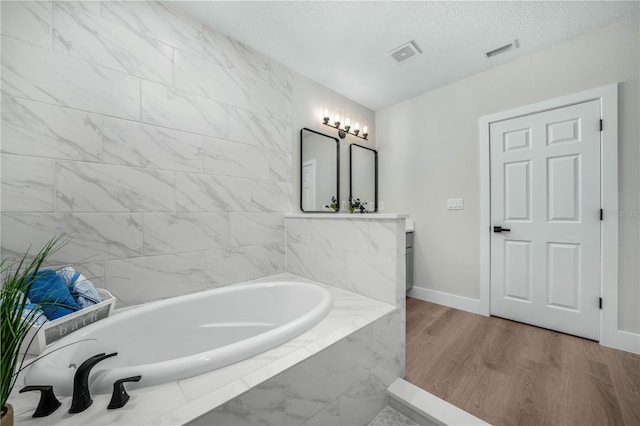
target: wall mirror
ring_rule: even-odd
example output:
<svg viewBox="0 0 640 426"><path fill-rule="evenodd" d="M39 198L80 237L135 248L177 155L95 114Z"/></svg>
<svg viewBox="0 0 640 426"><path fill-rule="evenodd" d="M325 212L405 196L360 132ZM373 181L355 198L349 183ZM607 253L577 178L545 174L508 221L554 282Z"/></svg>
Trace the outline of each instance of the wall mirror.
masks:
<svg viewBox="0 0 640 426"><path fill-rule="evenodd" d="M337 213L336 209L332 208L332 199L336 199L335 205L338 209L340 205L339 188L339 139L303 127L300 132L300 149L301 153L300 170L301 181L300 192L300 207L303 212Z"/></svg>
<svg viewBox="0 0 640 426"><path fill-rule="evenodd" d="M367 203L366 207L367 211L372 212L378 211L378 201L377 197L378 191L378 166L377 151L373 149L356 144L350 144L350 196Z"/></svg>

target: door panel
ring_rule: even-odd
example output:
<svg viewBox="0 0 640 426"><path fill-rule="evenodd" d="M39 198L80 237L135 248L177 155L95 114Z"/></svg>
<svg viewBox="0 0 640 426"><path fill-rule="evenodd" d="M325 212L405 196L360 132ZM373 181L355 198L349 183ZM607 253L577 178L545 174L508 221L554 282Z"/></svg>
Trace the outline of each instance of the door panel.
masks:
<svg viewBox="0 0 640 426"><path fill-rule="evenodd" d="M491 169L491 226L502 226L510 231L491 234L491 314L592 339L599 339L600 315L598 305L600 294L600 139L600 106L598 101L592 101L493 123L490 127Z"/></svg>
<svg viewBox="0 0 640 426"><path fill-rule="evenodd" d="M530 204L531 192L531 174L530 161L504 163L505 189L504 202L505 212L504 214L505 220L512 221L520 220L529 221L531 218Z"/></svg>
<svg viewBox="0 0 640 426"><path fill-rule="evenodd" d="M560 157L548 158L547 163L548 199L547 203L548 207L548 221L580 221L580 203L579 196L581 191L579 187L581 180L580 154Z"/></svg>
<svg viewBox="0 0 640 426"><path fill-rule="evenodd" d="M548 299L547 304L551 307L557 307L579 311L579 275L581 267L580 254L581 244L574 244L548 243L547 254L548 252Z"/></svg>
<svg viewBox="0 0 640 426"><path fill-rule="evenodd" d="M518 241L504 240L504 266L505 288L504 297L527 302L531 302L531 242L527 241Z"/></svg>

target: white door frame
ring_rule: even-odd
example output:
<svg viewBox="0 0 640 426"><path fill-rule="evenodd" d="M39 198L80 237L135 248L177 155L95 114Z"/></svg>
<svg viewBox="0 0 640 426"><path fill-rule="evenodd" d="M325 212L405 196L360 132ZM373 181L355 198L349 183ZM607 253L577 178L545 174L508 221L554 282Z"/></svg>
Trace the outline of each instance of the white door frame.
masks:
<svg viewBox="0 0 640 426"><path fill-rule="evenodd" d="M480 313L490 316L490 286L491 282L490 267L490 174L489 127L490 123L558 108L591 100L600 100L603 123L601 154L601 207L606 212L615 212L618 208L618 84L616 83L593 89L481 117L479 123L480 195ZM638 352L637 343L637 335L618 330L618 214L605 214L601 229L601 295L603 299L603 307L601 311L600 344L632 352Z"/></svg>

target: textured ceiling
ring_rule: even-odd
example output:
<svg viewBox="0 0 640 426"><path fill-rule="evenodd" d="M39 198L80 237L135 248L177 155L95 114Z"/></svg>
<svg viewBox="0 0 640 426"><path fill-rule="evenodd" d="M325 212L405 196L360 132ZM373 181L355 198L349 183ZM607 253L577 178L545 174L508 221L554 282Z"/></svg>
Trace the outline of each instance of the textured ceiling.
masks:
<svg viewBox="0 0 640 426"><path fill-rule="evenodd" d="M458 2L454 1L350 1L340 2L318 1L169 1L171 5L213 28L230 36L285 64L294 70L374 110L381 108L590 32L613 23L640 15L640 2L600 1L505 1L501 2L483 1ZM402 64L397 63L386 53L410 40L415 40L424 53ZM519 39L520 47L487 60L484 53L515 40Z"/></svg>

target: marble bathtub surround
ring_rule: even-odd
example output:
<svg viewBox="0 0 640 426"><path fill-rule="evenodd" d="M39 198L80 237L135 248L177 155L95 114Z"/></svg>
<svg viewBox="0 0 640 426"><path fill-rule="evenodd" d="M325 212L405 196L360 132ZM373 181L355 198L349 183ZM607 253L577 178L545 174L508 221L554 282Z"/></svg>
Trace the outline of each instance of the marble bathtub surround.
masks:
<svg viewBox="0 0 640 426"><path fill-rule="evenodd" d="M37 245L62 232L73 240L51 260L57 264L92 264L106 288L113 291L123 304L133 304L285 272L284 212L291 211L293 173L292 134L292 71L264 55L177 12L161 2L2 1L1 161L2 165L2 257L23 251L30 244Z"/></svg>
<svg viewBox="0 0 640 426"><path fill-rule="evenodd" d="M72 416L65 415L65 410L59 410L47 418L48 422L63 425L119 425L142 424L182 425L191 422L195 424L211 424L212 419L224 419L220 425L239 420L243 424L367 424L386 404L386 387L404 372L404 356L400 357L402 342L396 330L400 320L400 309L353 293L328 286L333 299L332 308L327 317L309 331L274 349L215 371L176 382L130 391L131 401L120 410L105 410L111 395L92 395L94 402L86 412ZM38 422L30 417L37 400L37 396L26 394L11 396L19 423ZM264 278L269 281L293 279L290 274ZM61 402L68 405L71 398L63 398ZM319 386L308 386L310 380Z"/></svg>
<svg viewBox="0 0 640 426"><path fill-rule="evenodd" d="M355 217L349 214L319 215L287 214L285 219L287 258L287 271L294 274L341 288L400 307L404 307L405 287L405 217L401 215L380 215L374 214Z"/></svg>

